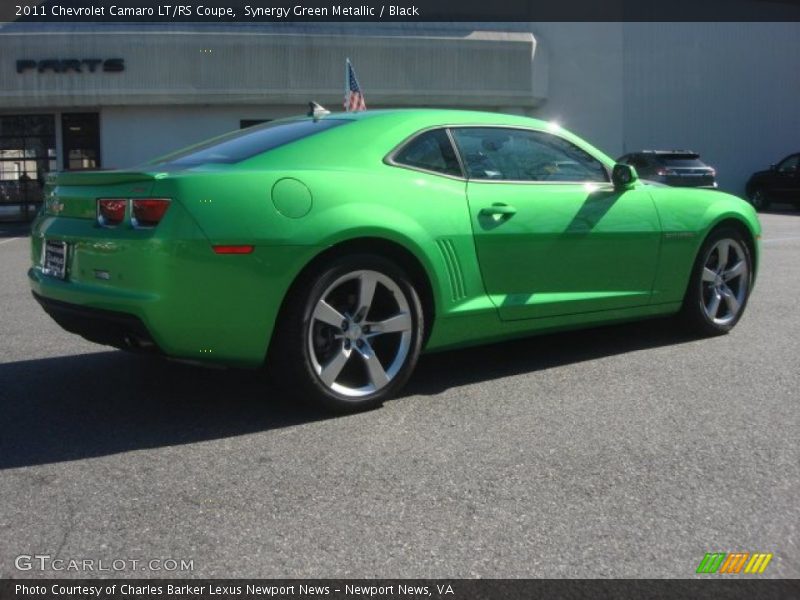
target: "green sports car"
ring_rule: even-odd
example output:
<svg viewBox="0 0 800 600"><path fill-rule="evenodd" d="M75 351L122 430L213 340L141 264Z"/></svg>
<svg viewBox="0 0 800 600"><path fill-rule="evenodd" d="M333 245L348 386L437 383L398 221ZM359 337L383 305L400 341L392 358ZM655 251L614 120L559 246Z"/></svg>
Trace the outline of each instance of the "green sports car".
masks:
<svg viewBox="0 0 800 600"><path fill-rule="evenodd" d="M57 173L48 181L45 206L33 226L30 282L35 298L62 327L99 343L193 361L271 369L276 380L336 411L354 411L376 406L403 387L422 352L496 341L543 332L679 313L696 332L707 335L726 333L738 322L747 302L757 266L760 226L753 208L741 199L716 191L662 187L639 181L633 167L618 164L586 142L555 125L523 117L477 112L419 109L319 115L281 120L221 136L130 170Z"/></svg>

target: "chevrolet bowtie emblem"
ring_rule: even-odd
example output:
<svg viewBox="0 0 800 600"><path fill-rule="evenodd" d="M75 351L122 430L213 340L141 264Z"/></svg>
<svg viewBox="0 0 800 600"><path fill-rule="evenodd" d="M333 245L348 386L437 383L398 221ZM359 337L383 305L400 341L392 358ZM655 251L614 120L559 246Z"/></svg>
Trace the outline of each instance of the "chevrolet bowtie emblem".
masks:
<svg viewBox="0 0 800 600"><path fill-rule="evenodd" d="M59 214L64 208L64 203L57 200L53 200L49 203L49 207L52 213Z"/></svg>

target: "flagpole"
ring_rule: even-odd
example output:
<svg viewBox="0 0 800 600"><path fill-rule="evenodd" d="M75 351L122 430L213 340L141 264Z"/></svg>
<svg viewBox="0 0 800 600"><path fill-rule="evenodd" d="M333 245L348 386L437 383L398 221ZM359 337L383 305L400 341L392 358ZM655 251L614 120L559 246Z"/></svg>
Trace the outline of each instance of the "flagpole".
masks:
<svg viewBox="0 0 800 600"><path fill-rule="evenodd" d="M345 67L345 98L347 101L348 97L349 89L349 70L350 60L347 56ZM345 105L345 111L349 113L349 105Z"/></svg>

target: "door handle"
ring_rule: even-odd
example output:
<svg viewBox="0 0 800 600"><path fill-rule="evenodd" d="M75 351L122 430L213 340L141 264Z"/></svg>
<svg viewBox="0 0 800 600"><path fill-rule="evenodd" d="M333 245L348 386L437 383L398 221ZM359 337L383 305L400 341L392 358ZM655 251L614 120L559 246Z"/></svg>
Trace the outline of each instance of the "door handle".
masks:
<svg viewBox="0 0 800 600"><path fill-rule="evenodd" d="M517 209L513 206L501 203L496 203L489 207L486 207L480 210L480 215L485 216L502 216L509 217L517 213Z"/></svg>

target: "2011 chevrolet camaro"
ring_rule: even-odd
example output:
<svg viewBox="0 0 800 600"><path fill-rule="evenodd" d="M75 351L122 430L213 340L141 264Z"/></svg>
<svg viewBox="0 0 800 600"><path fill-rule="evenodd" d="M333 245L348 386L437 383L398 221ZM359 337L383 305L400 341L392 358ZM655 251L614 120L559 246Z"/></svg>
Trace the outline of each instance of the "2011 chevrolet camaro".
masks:
<svg viewBox="0 0 800 600"><path fill-rule="evenodd" d="M718 191L661 187L640 182L632 166L617 165L602 152L555 125L519 116L447 110L388 110L287 119L227 134L131 170L57 173L48 182L45 207L33 226L30 282L35 298L62 327L96 342L188 360L254 367L267 363L277 380L339 412L373 407L401 389L422 352L501 340L547 331L679 313L699 334L727 333L742 315L755 277L760 226L750 204Z"/></svg>

